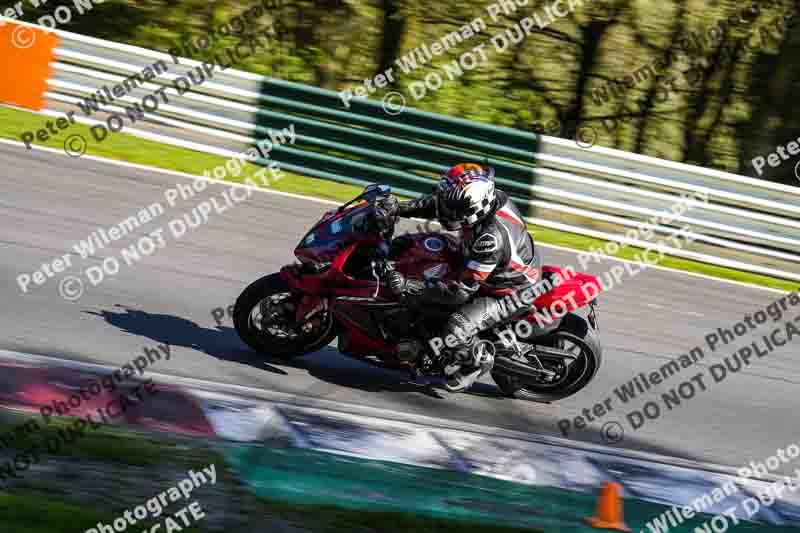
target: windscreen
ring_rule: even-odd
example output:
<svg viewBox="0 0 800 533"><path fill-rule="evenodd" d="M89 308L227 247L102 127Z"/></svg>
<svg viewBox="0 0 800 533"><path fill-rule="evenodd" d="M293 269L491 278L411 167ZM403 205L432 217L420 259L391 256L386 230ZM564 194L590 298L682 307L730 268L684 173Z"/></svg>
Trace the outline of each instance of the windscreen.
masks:
<svg viewBox="0 0 800 533"><path fill-rule="evenodd" d="M345 214L334 215L327 221L323 221L305 235L297 248L307 248L322 247L334 242L340 241L347 236L357 231L367 212L367 204L363 204L349 209Z"/></svg>

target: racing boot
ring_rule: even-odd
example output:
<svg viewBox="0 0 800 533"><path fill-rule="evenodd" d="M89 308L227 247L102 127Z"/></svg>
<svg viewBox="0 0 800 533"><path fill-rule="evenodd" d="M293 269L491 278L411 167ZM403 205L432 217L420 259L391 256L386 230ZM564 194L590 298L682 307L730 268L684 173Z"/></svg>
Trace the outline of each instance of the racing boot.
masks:
<svg viewBox="0 0 800 533"><path fill-rule="evenodd" d="M494 345L490 341L482 340L473 345L460 348L455 351L453 362L445 367L444 371L446 378L445 389L454 393L466 391L482 376L491 371L494 364Z"/></svg>

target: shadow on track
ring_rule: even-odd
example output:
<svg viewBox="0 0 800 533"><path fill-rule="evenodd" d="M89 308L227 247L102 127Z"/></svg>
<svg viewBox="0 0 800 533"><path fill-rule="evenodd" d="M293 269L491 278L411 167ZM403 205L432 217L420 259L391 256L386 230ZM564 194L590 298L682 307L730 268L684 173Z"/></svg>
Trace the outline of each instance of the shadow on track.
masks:
<svg viewBox="0 0 800 533"><path fill-rule="evenodd" d="M188 319L163 313L152 313L123 305L115 304L119 310L85 311L85 313L101 317L110 324L130 334L148 338L160 343L196 350L219 359L249 366L281 375L289 375L282 367L306 370L314 377L331 385L371 392L420 393L431 398L442 399L448 394L437 389L436 382L429 386L408 381L408 374L401 371L377 367L362 361L344 356L330 345L310 355L288 360L273 358L259 354L248 347L241 341L233 328L228 326L204 327ZM467 394L482 397L501 399L502 395L496 387L478 382Z"/></svg>
<svg viewBox="0 0 800 533"><path fill-rule="evenodd" d="M88 314L102 317L105 321L125 332L135 335L148 338L160 343L197 350L219 359L248 365L282 375L288 375L285 371L254 358L253 353L240 339L232 327L205 328L190 320L169 314L153 313L117 304L120 311L103 310L99 312L84 311Z"/></svg>
<svg viewBox="0 0 800 533"><path fill-rule="evenodd" d="M400 410L411 413L554 437L562 437L557 425L559 418L570 418L581 413L565 402L546 405L503 398L492 384L478 383L469 393L453 395L434 389L430 392L423 387L409 382L405 373L371 366L363 362L341 355L333 347L327 347L315 353L289 361L271 359L255 353L240 340L231 326L205 327L185 318L163 313L152 313L124 305L117 305L111 309L87 310L83 313L103 318L109 325L135 336L197 351L221 360L235 363L257 378L259 374L286 377L287 382L298 378L296 368L318 379L306 390L299 393L296 386L286 389L257 382L249 386L272 388L280 391L343 402L372 403L382 408ZM54 342L6 339L0 345L2 349L28 354L110 365L109 356L99 350L90 354L83 351L72 351ZM613 447L645 451L692 460L710 460L685 448L671 448L662 445L656 437L631 433ZM598 428L588 428L570 441L604 445L603 433ZM342 394L342 388L383 394L356 396ZM180 371L181 366L174 366L165 372L192 377L197 377ZM221 381L237 383L238 378L232 381L233 372ZM580 398L582 404L590 402L591 398Z"/></svg>

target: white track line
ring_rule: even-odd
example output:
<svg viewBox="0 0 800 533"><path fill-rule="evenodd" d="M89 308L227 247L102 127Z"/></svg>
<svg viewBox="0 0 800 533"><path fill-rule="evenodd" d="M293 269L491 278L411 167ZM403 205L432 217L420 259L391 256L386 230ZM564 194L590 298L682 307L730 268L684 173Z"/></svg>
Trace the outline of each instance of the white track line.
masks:
<svg viewBox="0 0 800 533"><path fill-rule="evenodd" d="M176 171L95 156L84 155L80 158L103 163L168 175L205 181L257 191L265 193L329 205L341 205L341 202L312 197L230 182L207 177L194 175ZM648 270L659 270L717 282L781 294L785 295L786 291L765 287L758 285L732 280L656 265L648 266ZM584 251L557 245L542 243L537 243L537 246L578 254L583 253ZM47 147L32 145L32 149L69 157L63 150ZM614 257L603 254L597 254L607 260L631 264L639 264L634 261ZM24 143L7 139L0 139L0 143L20 147L26 150Z"/></svg>

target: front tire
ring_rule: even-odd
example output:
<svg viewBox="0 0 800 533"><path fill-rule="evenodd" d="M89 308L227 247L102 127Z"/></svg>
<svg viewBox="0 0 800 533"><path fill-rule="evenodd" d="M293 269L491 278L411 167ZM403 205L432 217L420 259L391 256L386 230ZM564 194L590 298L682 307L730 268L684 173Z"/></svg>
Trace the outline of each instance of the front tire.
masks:
<svg viewBox="0 0 800 533"><path fill-rule="evenodd" d="M524 400L547 403L565 398L576 393L587 385L593 378L598 370L602 360L602 350L598 333L585 318L571 313L566 315L558 329L539 340L536 344L563 349L570 345L580 349L580 356L565 370L565 374L558 387L536 382L498 370L492 372L493 379L506 396ZM540 356L543 361L547 357Z"/></svg>
<svg viewBox="0 0 800 533"><path fill-rule="evenodd" d="M238 335L249 346L261 354L286 359L300 356L317 351L330 343L337 335L335 324L332 314L326 309L303 323L299 323L295 320L294 313L302 294L293 290L279 273L273 273L250 284L237 299L233 312L233 322Z"/></svg>

